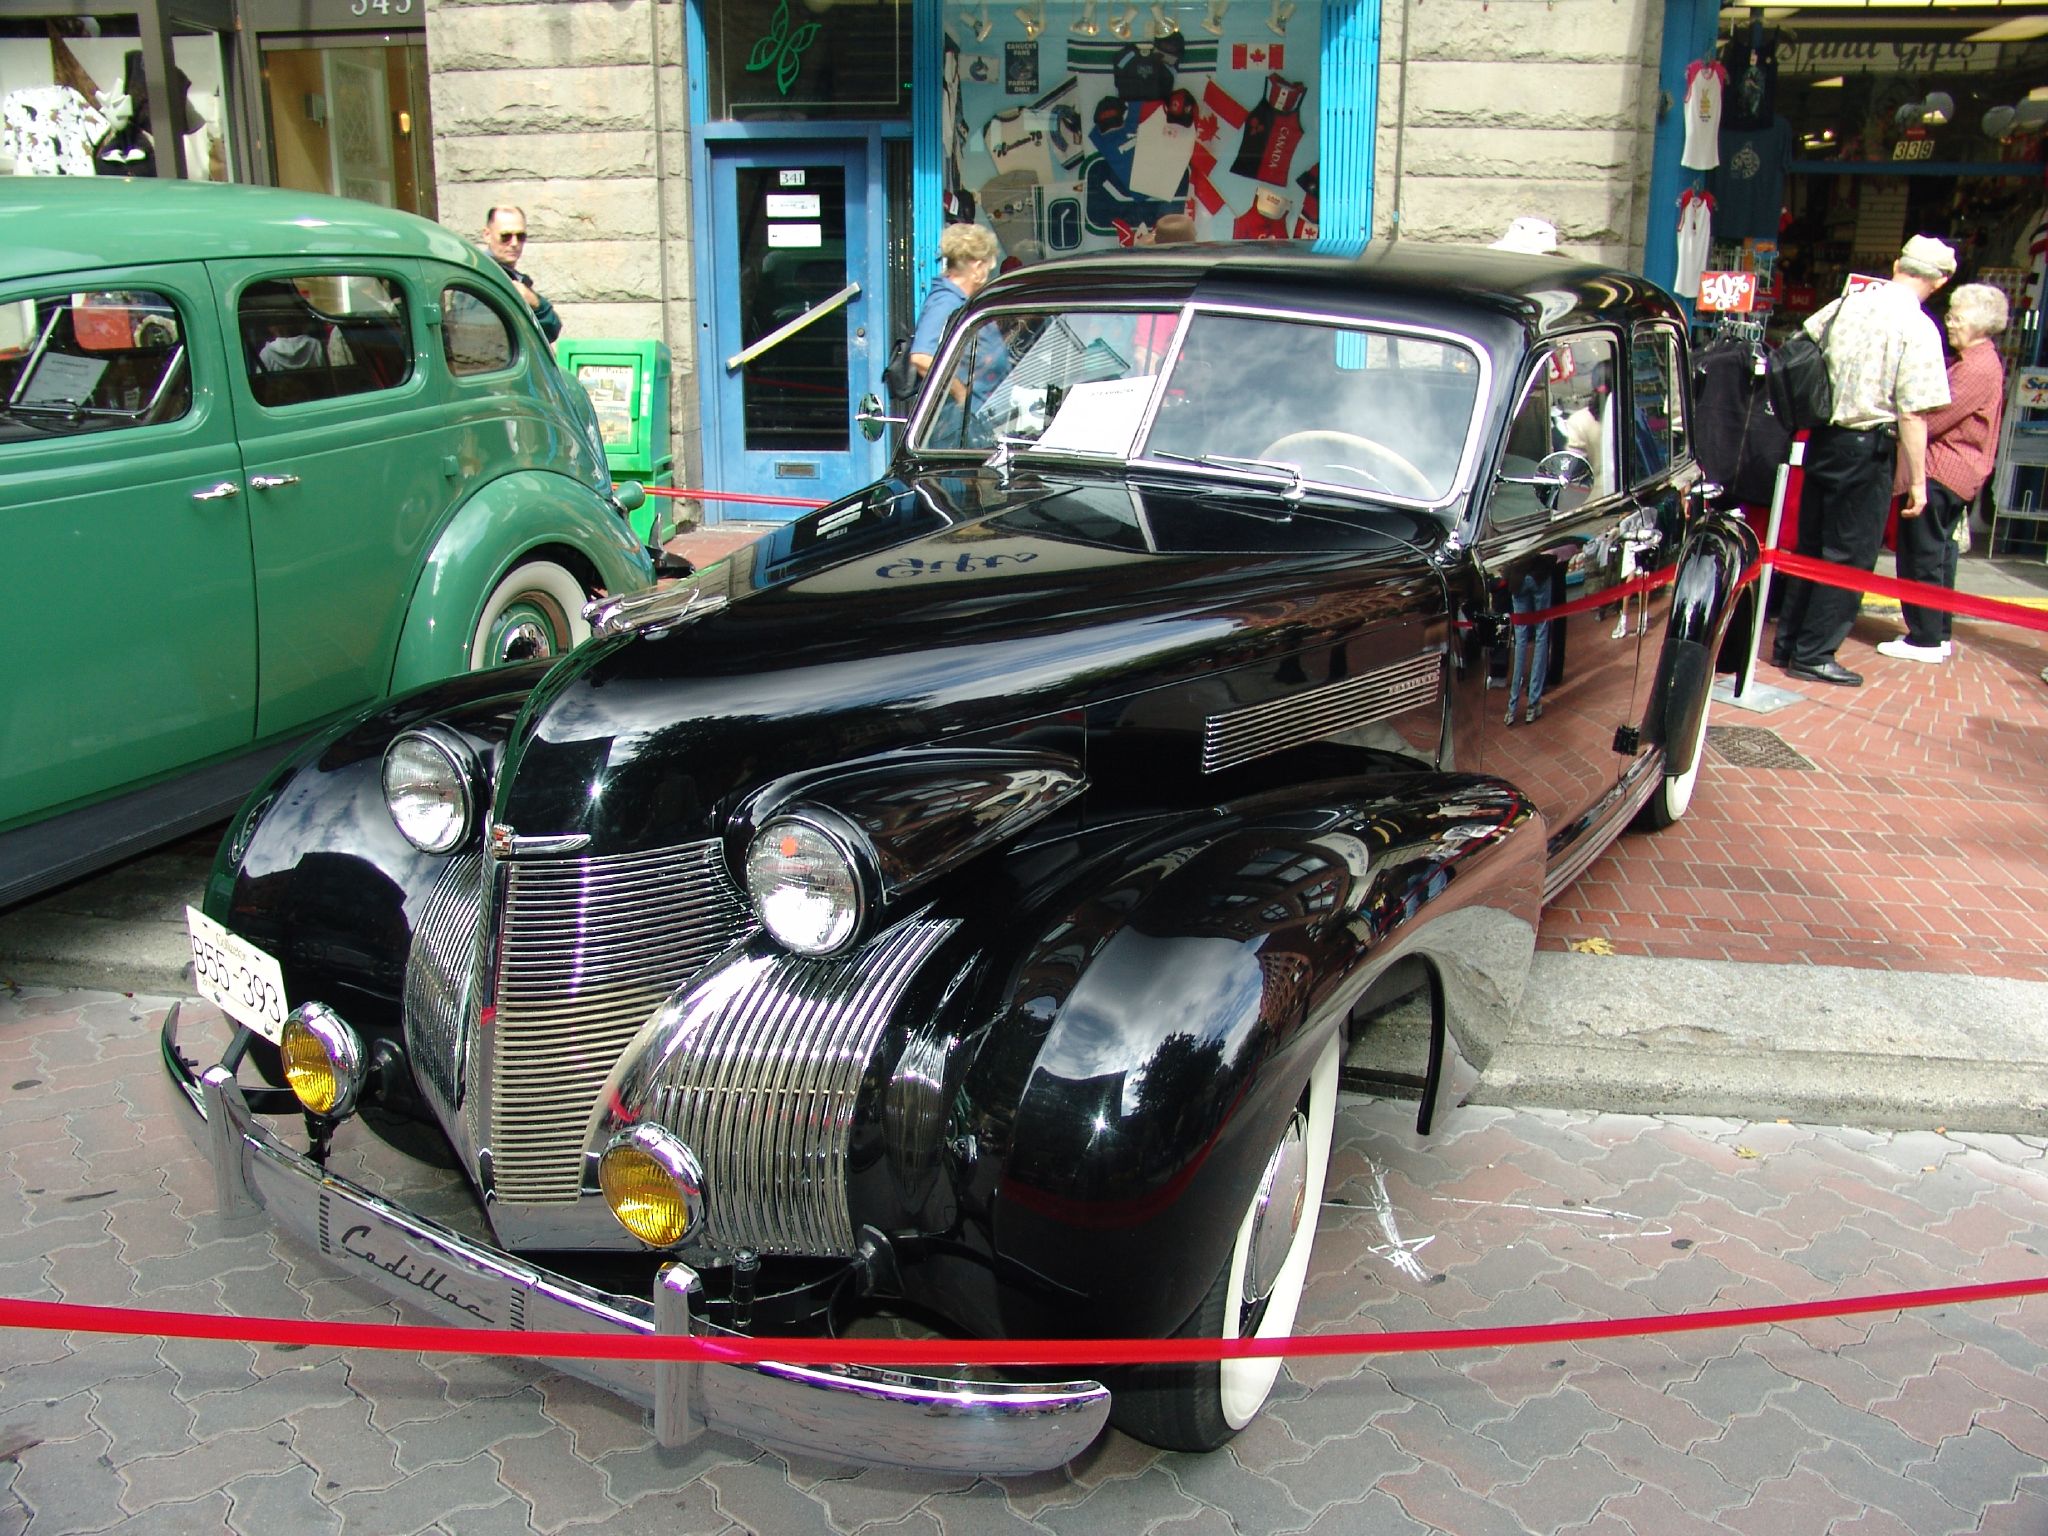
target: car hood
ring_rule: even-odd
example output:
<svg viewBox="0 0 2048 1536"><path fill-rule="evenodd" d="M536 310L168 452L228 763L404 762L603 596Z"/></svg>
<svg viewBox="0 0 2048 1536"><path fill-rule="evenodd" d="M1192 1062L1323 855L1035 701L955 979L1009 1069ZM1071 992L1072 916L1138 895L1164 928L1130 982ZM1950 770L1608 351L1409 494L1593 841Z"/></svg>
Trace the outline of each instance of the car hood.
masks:
<svg viewBox="0 0 2048 1536"><path fill-rule="evenodd" d="M497 792L496 817L522 835L589 834L596 845L626 853L675 839L680 828L708 837L743 796L773 774L1064 716L1307 649L1376 622L1410 622L1444 613L1445 587L1432 558L1446 531L1425 514L1358 506L1292 507L1278 498L1108 478L1003 477L985 472L894 478L808 516L757 546L752 588L739 600L690 622L593 643L567 657L534 693L510 742Z"/></svg>

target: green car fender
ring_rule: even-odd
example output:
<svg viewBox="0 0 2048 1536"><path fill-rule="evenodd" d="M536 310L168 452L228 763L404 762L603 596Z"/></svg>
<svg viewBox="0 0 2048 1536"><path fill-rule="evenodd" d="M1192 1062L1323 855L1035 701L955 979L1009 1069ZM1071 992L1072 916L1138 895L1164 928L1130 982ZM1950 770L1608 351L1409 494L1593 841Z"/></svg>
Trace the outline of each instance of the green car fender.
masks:
<svg viewBox="0 0 2048 1536"><path fill-rule="evenodd" d="M650 556L635 538L625 518L589 486L563 475L526 469L502 476L477 491L459 508L428 553L417 580L395 654L389 691L394 693L469 670L470 645L487 600L502 579L522 563L546 559L566 568L588 589L621 594L645 588L654 580Z"/></svg>

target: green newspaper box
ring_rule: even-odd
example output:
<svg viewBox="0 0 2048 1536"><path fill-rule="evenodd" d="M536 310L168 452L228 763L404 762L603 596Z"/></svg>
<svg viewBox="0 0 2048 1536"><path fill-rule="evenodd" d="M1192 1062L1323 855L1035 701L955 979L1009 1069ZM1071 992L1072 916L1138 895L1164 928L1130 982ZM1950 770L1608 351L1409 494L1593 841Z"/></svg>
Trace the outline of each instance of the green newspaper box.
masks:
<svg viewBox="0 0 2048 1536"><path fill-rule="evenodd" d="M554 349L559 366L582 386L596 409L609 467L615 480L633 480L645 486L669 486L674 468L669 406L671 353L663 342L559 338ZM664 531L672 520L668 498L651 497L630 516L636 535L651 543L658 524Z"/></svg>

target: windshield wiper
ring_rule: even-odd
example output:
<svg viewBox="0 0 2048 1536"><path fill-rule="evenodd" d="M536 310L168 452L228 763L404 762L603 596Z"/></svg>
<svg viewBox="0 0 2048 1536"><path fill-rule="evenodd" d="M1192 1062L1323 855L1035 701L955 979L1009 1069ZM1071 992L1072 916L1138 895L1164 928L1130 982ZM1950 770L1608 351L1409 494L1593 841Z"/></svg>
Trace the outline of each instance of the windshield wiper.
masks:
<svg viewBox="0 0 2048 1536"><path fill-rule="evenodd" d="M1300 466L1294 463L1216 454L1193 455L1154 449L1147 455L1152 458L1203 467L1234 470L1249 470L1262 475L1270 475L1279 482L1283 494L1290 501L1299 501L1305 493L1305 480Z"/></svg>

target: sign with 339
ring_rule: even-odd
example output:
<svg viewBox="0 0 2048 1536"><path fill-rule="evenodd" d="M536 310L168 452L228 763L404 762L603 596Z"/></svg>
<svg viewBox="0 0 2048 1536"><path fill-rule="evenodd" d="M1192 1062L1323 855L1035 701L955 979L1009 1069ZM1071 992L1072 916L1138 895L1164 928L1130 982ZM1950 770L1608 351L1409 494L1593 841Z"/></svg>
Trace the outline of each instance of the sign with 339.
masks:
<svg viewBox="0 0 2048 1536"><path fill-rule="evenodd" d="M195 908L186 907L196 992L228 1015L272 1043L278 1043L288 1009L280 966L275 958L231 932Z"/></svg>

